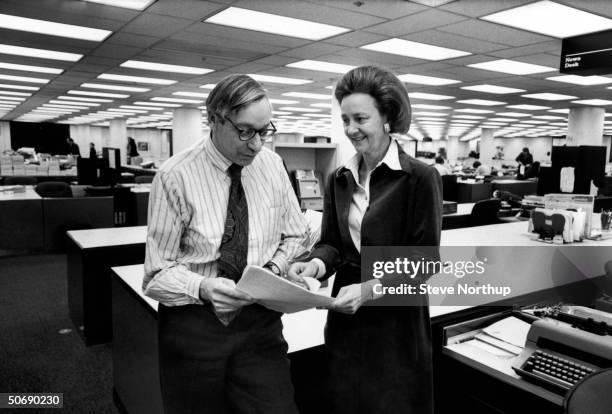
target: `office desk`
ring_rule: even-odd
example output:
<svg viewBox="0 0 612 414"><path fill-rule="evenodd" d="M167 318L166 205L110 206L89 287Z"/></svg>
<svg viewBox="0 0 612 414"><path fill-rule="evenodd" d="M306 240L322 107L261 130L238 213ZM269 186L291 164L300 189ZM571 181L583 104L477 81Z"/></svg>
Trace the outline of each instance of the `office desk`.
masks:
<svg viewBox="0 0 612 414"><path fill-rule="evenodd" d="M140 263L144 261L146 233L146 226L138 227L123 227L68 231L67 267L67 279L69 314L87 346L110 341L112 337L111 290L110 267L129 264Z"/></svg>
<svg viewBox="0 0 612 414"><path fill-rule="evenodd" d="M537 188L538 184L537 180L516 180L496 180L492 181L492 187L493 191L497 190L506 191L519 196L530 195L537 193Z"/></svg>
<svg viewBox="0 0 612 414"><path fill-rule="evenodd" d="M491 198L492 194L492 184L490 183L481 182L475 183L457 181L458 195L458 202L461 203L475 203L475 202Z"/></svg>
<svg viewBox="0 0 612 414"><path fill-rule="evenodd" d="M442 226L442 230L453 229L467 227L469 220L470 215L472 210L475 203L457 203L457 212L448 214L443 214Z"/></svg>
<svg viewBox="0 0 612 414"><path fill-rule="evenodd" d="M25 186L25 192L21 193L17 192L10 193L0 192L0 249L13 250L37 250L42 249L44 244L43 231L43 214L42 199L34 190L33 186Z"/></svg>

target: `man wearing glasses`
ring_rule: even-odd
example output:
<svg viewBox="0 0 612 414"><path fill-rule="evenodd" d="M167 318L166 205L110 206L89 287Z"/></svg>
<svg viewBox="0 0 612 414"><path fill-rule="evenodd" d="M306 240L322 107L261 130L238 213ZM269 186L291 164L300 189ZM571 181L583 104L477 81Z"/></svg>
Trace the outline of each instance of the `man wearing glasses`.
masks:
<svg viewBox="0 0 612 414"><path fill-rule="evenodd" d="M252 299L235 288L245 266L249 264L264 266L279 275L284 274L288 262L303 251L308 239L308 230L280 157L262 146L277 131L271 121L271 106L261 85L246 75L231 75L219 82L206 100L210 136L191 148L170 158L155 176L150 195L147 243L143 287L145 294L159 301L159 348L162 394L166 413L297 413L293 397L286 343L283 338L280 314L253 303Z"/></svg>

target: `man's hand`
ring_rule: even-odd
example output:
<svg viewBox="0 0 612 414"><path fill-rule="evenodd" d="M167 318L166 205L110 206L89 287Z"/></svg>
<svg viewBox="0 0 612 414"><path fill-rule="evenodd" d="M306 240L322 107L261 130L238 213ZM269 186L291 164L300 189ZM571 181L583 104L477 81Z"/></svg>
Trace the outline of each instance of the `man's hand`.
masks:
<svg viewBox="0 0 612 414"><path fill-rule="evenodd" d="M309 277L316 278L319 268L315 263L311 262L296 262L291 265L289 269L287 274L287 278L293 282L303 286L308 289L308 287L304 281L303 277Z"/></svg>
<svg viewBox="0 0 612 414"><path fill-rule="evenodd" d="M336 298L329 309L331 309L338 312L348 314L354 314L364 303L373 299L373 289L374 283L366 282L365 283L348 285L341 288Z"/></svg>
<svg viewBox="0 0 612 414"><path fill-rule="evenodd" d="M217 278L204 278L200 284L199 294L202 299L210 301L215 309L219 313L225 313L234 311L242 307L254 303L253 299L245 293L236 290L236 285L234 281L226 278L219 277Z"/></svg>

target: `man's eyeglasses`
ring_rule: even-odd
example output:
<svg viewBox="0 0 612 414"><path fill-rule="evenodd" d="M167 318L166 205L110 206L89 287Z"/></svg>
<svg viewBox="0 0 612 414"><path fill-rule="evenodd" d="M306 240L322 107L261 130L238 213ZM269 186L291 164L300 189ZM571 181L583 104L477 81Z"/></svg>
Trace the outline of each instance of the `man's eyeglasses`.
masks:
<svg viewBox="0 0 612 414"><path fill-rule="evenodd" d="M227 116L223 118L228 121L238 132L238 138L242 141L248 141L254 138L258 133L262 142L266 142L278 131L274 125L270 120L270 125L258 130L250 129L246 130L239 128Z"/></svg>

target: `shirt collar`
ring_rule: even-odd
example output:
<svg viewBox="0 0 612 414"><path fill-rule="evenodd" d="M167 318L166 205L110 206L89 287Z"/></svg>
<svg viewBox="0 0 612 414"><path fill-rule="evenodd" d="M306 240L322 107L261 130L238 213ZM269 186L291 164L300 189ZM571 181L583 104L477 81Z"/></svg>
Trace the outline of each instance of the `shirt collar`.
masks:
<svg viewBox="0 0 612 414"><path fill-rule="evenodd" d="M391 141L385 155L381 161L376 165L375 169L384 164L389 168L393 170L397 170L401 171L402 169L400 164L398 146L399 145L395 139L391 137ZM357 153L352 157L348 160L344 167L352 173L354 178L356 182L359 182L358 177L359 177L358 172L361 159L361 155Z"/></svg>
<svg viewBox="0 0 612 414"><path fill-rule="evenodd" d="M214 166L224 172L226 172L232 162L228 159L217 149L212 140L212 130L210 136L204 139L204 151L209 157L213 165Z"/></svg>

